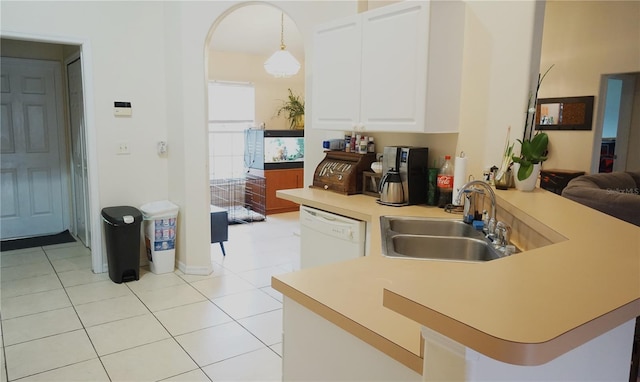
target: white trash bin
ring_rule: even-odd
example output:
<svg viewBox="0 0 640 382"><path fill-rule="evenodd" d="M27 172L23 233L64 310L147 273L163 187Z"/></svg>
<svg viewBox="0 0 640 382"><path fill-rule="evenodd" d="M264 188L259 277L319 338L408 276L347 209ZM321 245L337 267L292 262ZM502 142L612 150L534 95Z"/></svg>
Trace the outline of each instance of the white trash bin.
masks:
<svg viewBox="0 0 640 382"><path fill-rule="evenodd" d="M140 207L144 220L144 232L147 255L150 265L150 269L153 273L158 274L173 272L175 267L175 244L177 228L177 220L179 207L171 202L165 200L148 203Z"/></svg>

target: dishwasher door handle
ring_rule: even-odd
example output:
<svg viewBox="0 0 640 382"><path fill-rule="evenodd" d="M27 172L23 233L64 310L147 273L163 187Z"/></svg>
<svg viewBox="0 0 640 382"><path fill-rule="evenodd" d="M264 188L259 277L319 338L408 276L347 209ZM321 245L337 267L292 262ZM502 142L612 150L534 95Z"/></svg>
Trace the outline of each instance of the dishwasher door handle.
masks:
<svg viewBox="0 0 640 382"><path fill-rule="evenodd" d="M301 209L300 224L312 230L318 231L334 237L350 240L356 239L356 236L360 237L359 230L359 222L331 214L327 214L313 210Z"/></svg>
<svg viewBox="0 0 640 382"><path fill-rule="evenodd" d="M315 213L311 213L310 219L315 221L321 224L324 224L334 226L345 227L349 227L353 226L353 222L346 222L332 216L326 216L319 214Z"/></svg>

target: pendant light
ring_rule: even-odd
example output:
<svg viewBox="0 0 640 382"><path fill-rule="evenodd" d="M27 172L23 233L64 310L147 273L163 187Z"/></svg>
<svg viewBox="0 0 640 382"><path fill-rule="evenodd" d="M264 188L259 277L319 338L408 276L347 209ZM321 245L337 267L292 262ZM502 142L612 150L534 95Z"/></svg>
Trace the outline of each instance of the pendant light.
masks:
<svg viewBox="0 0 640 382"><path fill-rule="evenodd" d="M280 49L271 55L264 65L266 72L278 78L289 77L297 74L300 68L300 64L285 48L283 33L284 25L284 14L281 12L281 40Z"/></svg>

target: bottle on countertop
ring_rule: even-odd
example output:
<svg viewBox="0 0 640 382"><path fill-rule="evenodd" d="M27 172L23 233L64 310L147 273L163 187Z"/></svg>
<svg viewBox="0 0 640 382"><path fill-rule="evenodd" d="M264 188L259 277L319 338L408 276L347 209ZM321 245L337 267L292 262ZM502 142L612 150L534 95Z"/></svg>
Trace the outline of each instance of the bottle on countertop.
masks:
<svg viewBox="0 0 640 382"><path fill-rule="evenodd" d="M367 148L367 152L370 153L375 153L375 148L374 137L370 136L368 138Z"/></svg>
<svg viewBox="0 0 640 382"><path fill-rule="evenodd" d="M345 134L345 152L350 152L351 150L351 137L349 134Z"/></svg>
<svg viewBox="0 0 640 382"><path fill-rule="evenodd" d="M368 141L366 136L362 136L360 141L359 142L359 148L358 152L361 154L365 154L367 153L368 145Z"/></svg>
<svg viewBox="0 0 640 382"><path fill-rule="evenodd" d="M331 140L327 140L323 141L323 149L336 151L337 150L344 150L345 148L345 143L343 139L329 139Z"/></svg>
<svg viewBox="0 0 640 382"><path fill-rule="evenodd" d="M353 131L351 136L350 145L350 151L353 152L357 152L357 148L356 150L357 145L356 140L356 136L355 131Z"/></svg>
<svg viewBox="0 0 640 382"><path fill-rule="evenodd" d="M445 161L439 171L437 177L437 185L439 193L438 207L443 208L448 204L452 203L453 186L454 170L454 166L451 160L451 156L445 156Z"/></svg>

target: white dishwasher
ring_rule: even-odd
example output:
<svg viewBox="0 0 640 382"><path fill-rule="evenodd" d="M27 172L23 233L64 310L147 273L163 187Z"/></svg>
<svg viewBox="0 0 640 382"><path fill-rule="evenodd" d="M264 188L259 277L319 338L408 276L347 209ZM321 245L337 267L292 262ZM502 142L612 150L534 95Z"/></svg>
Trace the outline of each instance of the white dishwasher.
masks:
<svg viewBox="0 0 640 382"><path fill-rule="evenodd" d="M357 258L365 255L366 222L349 218L324 211L301 205L300 210L300 217L301 269Z"/></svg>

